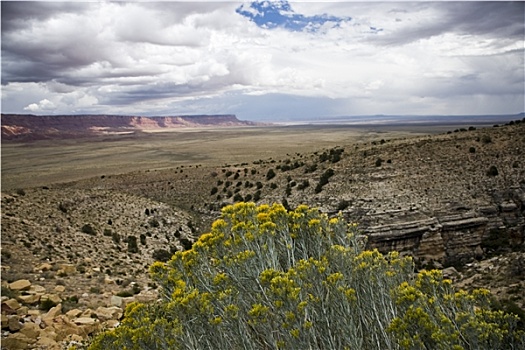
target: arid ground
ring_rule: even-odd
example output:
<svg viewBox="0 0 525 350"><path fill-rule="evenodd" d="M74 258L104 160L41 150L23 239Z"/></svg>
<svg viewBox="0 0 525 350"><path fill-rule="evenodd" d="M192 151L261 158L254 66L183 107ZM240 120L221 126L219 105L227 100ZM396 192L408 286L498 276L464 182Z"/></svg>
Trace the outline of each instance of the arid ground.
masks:
<svg viewBox="0 0 525 350"><path fill-rule="evenodd" d="M186 129L177 131L148 133L144 132L127 135L116 135L94 138L58 140L44 140L25 143L2 143L2 190L24 187L43 186L97 176L127 173L132 171L162 169L185 165L221 165L227 163L238 163L274 157L284 157L287 153L312 152L325 148L375 140L410 137L439 132L453 127L441 126L431 127L390 127L361 128L346 126L296 126L244 127L209 129Z"/></svg>

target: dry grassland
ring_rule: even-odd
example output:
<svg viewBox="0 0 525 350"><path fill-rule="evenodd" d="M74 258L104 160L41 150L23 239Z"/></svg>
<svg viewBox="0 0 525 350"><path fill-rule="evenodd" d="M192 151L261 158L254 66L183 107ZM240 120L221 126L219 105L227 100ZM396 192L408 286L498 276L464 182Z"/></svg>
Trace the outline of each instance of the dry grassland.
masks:
<svg viewBox="0 0 525 350"><path fill-rule="evenodd" d="M2 190L41 186L78 180L90 177L128 173L134 171L172 168L182 165L220 165L228 163L252 162L252 160L284 157L288 153L317 151L324 148L374 140L408 137L442 131L437 129L409 127L394 129L390 127L363 128L331 125L333 126L280 126L209 129L190 129L159 133L138 133L130 135L103 136L96 138L70 140L52 140L38 141L24 144L10 143L2 144Z"/></svg>

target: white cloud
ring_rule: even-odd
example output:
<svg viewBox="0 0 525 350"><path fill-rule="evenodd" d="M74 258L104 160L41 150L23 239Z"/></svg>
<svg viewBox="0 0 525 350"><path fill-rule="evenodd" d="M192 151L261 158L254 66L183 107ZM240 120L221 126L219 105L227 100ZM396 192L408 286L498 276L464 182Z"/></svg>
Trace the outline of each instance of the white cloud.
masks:
<svg viewBox="0 0 525 350"><path fill-rule="evenodd" d="M292 31L281 28L265 30L234 11L241 3L229 2L188 2L138 3L106 2L75 4L40 2L30 9L14 3L2 2L2 65L2 106L4 112L77 112L163 114L187 108L198 113L220 112L219 105L235 114L235 107L249 119L248 101L257 107L256 97L267 105L273 97L277 107L286 109L286 102L294 95L300 103L290 105L295 110L304 104L306 113L322 113L312 105L317 102L328 114L413 113L431 109L453 114L470 110L474 113L520 112L523 107L523 34L523 15L518 13L523 3L485 4L421 2L417 3L291 2L293 13L311 17L320 15L352 17L336 26L325 23L316 32ZM479 8L492 11L485 15ZM287 114L273 110L276 116Z"/></svg>
<svg viewBox="0 0 525 350"><path fill-rule="evenodd" d="M30 104L26 107L23 109L33 112L45 112L52 111L56 108L55 104L47 99L44 99L39 102Z"/></svg>

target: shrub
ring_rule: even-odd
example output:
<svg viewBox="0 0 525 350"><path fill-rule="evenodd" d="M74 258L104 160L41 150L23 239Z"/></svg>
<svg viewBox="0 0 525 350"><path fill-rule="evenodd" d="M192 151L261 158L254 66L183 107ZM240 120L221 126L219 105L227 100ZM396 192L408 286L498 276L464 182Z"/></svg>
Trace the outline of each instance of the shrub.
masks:
<svg viewBox="0 0 525 350"><path fill-rule="evenodd" d="M347 209L350 204L350 202L346 200L342 199L343 200L340 200L338 204L337 209L340 211Z"/></svg>
<svg viewBox="0 0 525 350"><path fill-rule="evenodd" d="M117 244L121 243L120 242L120 235L116 232L112 232L112 241Z"/></svg>
<svg viewBox="0 0 525 350"><path fill-rule="evenodd" d="M312 173L316 171L317 169L317 163L312 163L314 164L308 165L306 166L304 172L307 173Z"/></svg>
<svg viewBox="0 0 525 350"><path fill-rule="evenodd" d="M297 188L300 190L304 190L305 188L309 187L310 183L309 185L309 181L310 180L306 179L304 180L299 184Z"/></svg>
<svg viewBox="0 0 525 350"><path fill-rule="evenodd" d="M469 149L469 153L475 153L476 151L475 147L470 147Z"/></svg>
<svg viewBox="0 0 525 350"><path fill-rule="evenodd" d="M48 311L52 308L56 306L57 304L50 299L43 299L45 300L41 300L39 306L40 309L47 312Z"/></svg>
<svg viewBox="0 0 525 350"><path fill-rule="evenodd" d="M355 225L349 225L340 217L330 219L316 210L303 205L288 213L280 204L256 206L252 203L238 203L223 208L221 218L214 222L210 233L202 235L190 251L178 252L166 263L155 262L150 268L152 278L160 287L160 301L147 304L133 303L128 306L120 326L98 336L90 346L91 350L132 349L394 349L515 348L525 345L525 335L516 329L517 317L488 309L487 291L455 292L450 281L444 279L438 270L424 271L413 278L413 261L394 252L385 256L377 251L363 251L365 241L359 236Z"/></svg>
<svg viewBox="0 0 525 350"><path fill-rule="evenodd" d="M377 158L375 164L376 167L380 167L382 164L383 160L381 158Z"/></svg>
<svg viewBox="0 0 525 350"><path fill-rule="evenodd" d="M481 137L481 141L483 144L487 144L492 142L492 140L490 136L486 134L485 134Z"/></svg>
<svg viewBox="0 0 525 350"><path fill-rule="evenodd" d="M128 236L127 241L128 246L127 248L128 252L133 253L138 253L139 251L137 243L137 238L134 236Z"/></svg>
<svg viewBox="0 0 525 350"><path fill-rule="evenodd" d="M498 170L496 166L493 165L488 169L487 174L489 176L497 176L499 174Z"/></svg>
<svg viewBox="0 0 525 350"><path fill-rule="evenodd" d="M86 224L82 226L81 231L84 233L92 235L96 235L96 231L90 224Z"/></svg>
<svg viewBox="0 0 525 350"><path fill-rule="evenodd" d="M148 222L150 226L150 227L155 228L160 226L160 225L159 221L155 218L151 218Z"/></svg>
<svg viewBox="0 0 525 350"><path fill-rule="evenodd" d="M334 175L334 171L331 169L327 169L322 175L320 178L319 182L315 189L315 192L318 193L322 191L323 186L327 184L328 183L330 178Z"/></svg>
<svg viewBox="0 0 525 350"><path fill-rule="evenodd" d="M270 180L276 176L275 171L273 169L269 169L267 173L266 178L268 180Z"/></svg>
<svg viewBox="0 0 525 350"><path fill-rule="evenodd" d="M218 188L217 187L213 187L211 190L210 195L214 195L218 192Z"/></svg>

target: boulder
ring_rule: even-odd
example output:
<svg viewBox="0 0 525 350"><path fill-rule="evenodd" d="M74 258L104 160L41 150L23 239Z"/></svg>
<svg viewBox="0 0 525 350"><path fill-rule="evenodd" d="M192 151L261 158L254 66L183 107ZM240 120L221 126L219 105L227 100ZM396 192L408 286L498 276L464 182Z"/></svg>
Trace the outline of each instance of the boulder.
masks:
<svg viewBox="0 0 525 350"><path fill-rule="evenodd" d="M3 302L2 305L2 311L6 311L5 308L6 305L11 311L16 311L17 309L21 307L21 306L17 300L15 299L10 299L8 300Z"/></svg>
<svg viewBox="0 0 525 350"><path fill-rule="evenodd" d="M93 325L98 322L97 320L90 317L81 317L74 319L74 321L73 322L78 325Z"/></svg>
<svg viewBox="0 0 525 350"><path fill-rule="evenodd" d="M51 264L47 263L42 263L42 264L36 267L35 266L35 271L42 271L42 272L51 270L53 266Z"/></svg>
<svg viewBox="0 0 525 350"><path fill-rule="evenodd" d="M53 321L54 318L61 314L62 305L60 304L59 304L56 306L51 308L47 313L42 316L42 320L47 324L45 325L50 325Z"/></svg>
<svg viewBox="0 0 525 350"><path fill-rule="evenodd" d="M80 316L80 317L85 318L91 318L92 315L94 315L94 311L93 310L88 308L89 309L84 310Z"/></svg>
<svg viewBox="0 0 525 350"><path fill-rule="evenodd" d="M453 267L448 267L442 270L443 277L454 280L460 277L460 275L458 271Z"/></svg>
<svg viewBox="0 0 525 350"><path fill-rule="evenodd" d="M57 285L56 287L55 285L54 291L58 293L63 293L66 289L66 287L62 285Z"/></svg>
<svg viewBox="0 0 525 350"><path fill-rule="evenodd" d="M40 338L46 338L51 340L56 341L57 339L58 338L54 328L52 327L47 327L41 330Z"/></svg>
<svg viewBox="0 0 525 350"><path fill-rule="evenodd" d="M119 326L120 325L120 321L116 320L109 320L103 323L106 328L115 328Z"/></svg>
<svg viewBox="0 0 525 350"><path fill-rule="evenodd" d="M36 341L33 339L29 338L25 335L21 333L17 333L9 334L7 337L2 339L2 348L5 349L14 350L29 349L31 344L34 344Z"/></svg>
<svg viewBox="0 0 525 350"><path fill-rule="evenodd" d="M114 306L110 307L100 307L95 310L95 313L98 319L102 321L113 320L118 320L122 317L123 313L123 311L121 308Z"/></svg>
<svg viewBox="0 0 525 350"><path fill-rule="evenodd" d="M23 326L21 322L20 321L20 317L17 315L9 315L8 318L8 327L11 332L15 332L20 330L22 327Z"/></svg>
<svg viewBox="0 0 525 350"><path fill-rule="evenodd" d="M62 302L62 299L56 294L44 294L40 297L40 301L43 302L48 300L54 303L54 304L58 304Z"/></svg>
<svg viewBox="0 0 525 350"><path fill-rule="evenodd" d="M60 264L59 267L59 271L57 272L60 276L60 274L72 275L77 273L77 270L75 265L73 264Z"/></svg>
<svg viewBox="0 0 525 350"><path fill-rule="evenodd" d="M70 310L65 314L69 319L73 319L79 317L82 313L82 311L78 309L71 309L73 310Z"/></svg>
<svg viewBox="0 0 525 350"><path fill-rule="evenodd" d="M33 284L29 289L27 292L31 294L44 294L46 291L45 287L44 287L40 285Z"/></svg>
<svg viewBox="0 0 525 350"><path fill-rule="evenodd" d="M8 328L8 316L3 313L1 315L1 327L2 329L7 328Z"/></svg>
<svg viewBox="0 0 525 350"><path fill-rule="evenodd" d="M39 326L34 323L30 322L26 322L20 330L20 333L24 334L27 337L31 339L35 339L36 340L40 334L41 330Z"/></svg>
<svg viewBox="0 0 525 350"><path fill-rule="evenodd" d="M139 294L135 295L135 300L142 303L146 303L151 302L157 300L158 296L157 292L153 290L148 290L150 291L141 291Z"/></svg>
<svg viewBox="0 0 525 350"><path fill-rule="evenodd" d="M35 304L39 302L41 297L41 294L29 294L27 295L21 295L17 298L24 304L29 305Z"/></svg>
<svg viewBox="0 0 525 350"><path fill-rule="evenodd" d="M62 348L60 344L57 343L54 339L46 337L41 337L36 343L36 345L40 346L42 348L50 350L60 349Z"/></svg>
<svg viewBox="0 0 525 350"><path fill-rule="evenodd" d="M56 340L61 341L65 339L70 335L74 334L79 336L82 332L79 326L70 320L64 315L59 315L55 320L53 324L53 328L54 328L57 335Z"/></svg>
<svg viewBox="0 0 525 350"><path fill-rule="evenodd" d="M18 280L9 284L9 289L13 290L14 291L19 291L28 289L31 287L31 283L29 280L23 279L22 280Z"/></svg>
<svg viewBox="0 0 525 350"><path fill-rule="evenodd" d="M82 317L75 319L73 322L78 325L80 330L79 334L84 337L88 337L91 334L98 332L101 328L101 324L99 320L88 317Z"/></svg>
<svg viewBox="0 0 525 350"><path fill-rule="evenodd" d="M20 308L16 310L16 314L20 316L24 316L27 315L27 314L29 310L27 306L24 306L20 307Z"/></svg>
<svg viewBox="0 0 525 350"><path fill-rule="evenodd" d="M122 307L123 303L123 298L119 296L114 295L113 297L112 295L110 302L111 306Z"/></svg>

